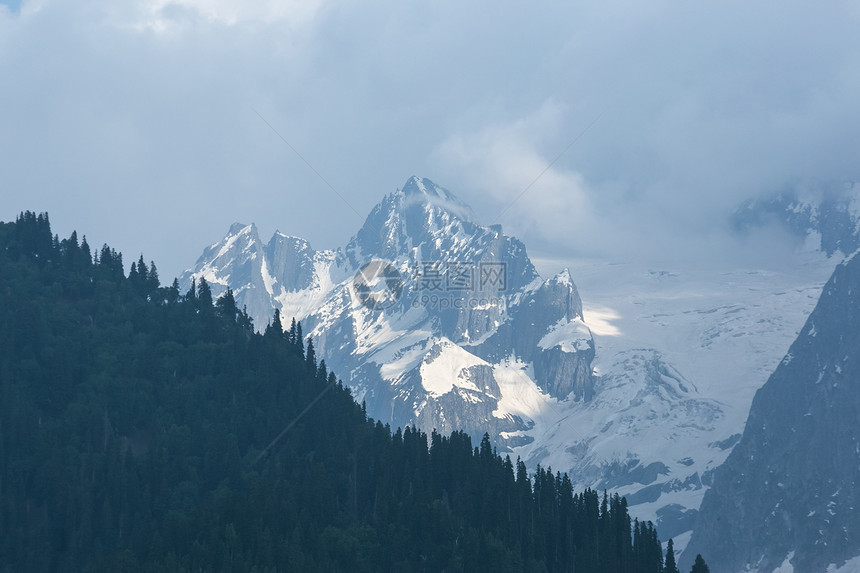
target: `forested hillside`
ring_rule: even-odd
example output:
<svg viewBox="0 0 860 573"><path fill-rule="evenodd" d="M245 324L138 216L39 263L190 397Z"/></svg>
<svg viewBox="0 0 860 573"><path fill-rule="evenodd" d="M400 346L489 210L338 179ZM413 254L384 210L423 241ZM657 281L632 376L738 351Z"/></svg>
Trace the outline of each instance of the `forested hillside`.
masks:
<svg viewBox="0 0 860 573"><path fill-rule="evenodd" d="M250 319L229 293L213 302L208 285L202 281L187 292L160 286L156 266L140 257L126 276L121 255L105 245L95 253L74 234L63 241L52 235L47 215L27 212L14 223L0 224L0 571L548 571L661 573L664 561L654 526L631 521L625 499L592 491L575 493L568 477L540 467L531 480L523 463L498 456L486 438L475 448L467 434L428 435L410 428L393 430L369 418L337 377L315 358L312 341L304 342L299 323L282 330L277 314L263 335L255 332Z"/></svg>

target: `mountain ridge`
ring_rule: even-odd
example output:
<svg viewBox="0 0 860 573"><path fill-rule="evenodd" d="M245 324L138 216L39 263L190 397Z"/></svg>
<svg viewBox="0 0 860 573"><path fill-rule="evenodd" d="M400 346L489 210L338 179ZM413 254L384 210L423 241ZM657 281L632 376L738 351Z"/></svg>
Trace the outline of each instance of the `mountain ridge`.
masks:
<svg viewBox="0 0 860 573"><path fill-rule="evenodd" d="M184 286L197 276L206 278L216 295L230 287L260 328L275 309L302 320L320 355L346 376L359 397L367 401L369 412L394 425L416 425L426 431L464 429L480 436L488 427L501 448L522 441L506 434L528 429L530 423L522 408L514 405L515 414L498 405L510 402L496 379L498 368L516 369L534 393L562 399L571 394L577 399L590 400L594 392L590 364L595 352L589 329L582 320L582 303L568 271L545 281L539 276L520 241L504 234L500 226L485 227L477 223L470 207L431 180L412 176L399 191L386 195L371 211L365 222L343 248L315 252L306 241L276 233L264 249L254 226L232 225L225 239L207 248L195 266L180 277ZM364 282L370 264L398 278L401 290L388 308L368 308L361 296L376 296ZM428 389L439 387L433 379L442 361L463 365L448 372L457 382L441 395ZM279 253L269 246L276 242L283 247Z"/></svg>

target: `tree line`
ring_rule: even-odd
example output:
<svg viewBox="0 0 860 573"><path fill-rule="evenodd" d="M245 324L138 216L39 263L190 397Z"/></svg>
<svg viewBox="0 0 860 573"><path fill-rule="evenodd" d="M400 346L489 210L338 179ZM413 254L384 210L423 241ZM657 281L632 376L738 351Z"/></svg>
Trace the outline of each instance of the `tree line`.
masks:
<svg viewBox="0 0 860 573"><path fill-rule="evenodd" d="M155 264L140 257L126 275L122 255L106 245L95 251L75 233L63 241L51 233L48 215L25 212L12 223L0 223L0 571L488 571L677 573L671 541L665 557L654 524L631 519L624 497L594 490L575 492L569 476L539 466L531 476L522 460L499 456L486 434L475 446L467 433L429 434L410 427L395 430L367 416L366 409L317 355L295 319L286 329L278 312L261 334L230 291L215 300L204 278L182 293L176 280L162 287ZM708 570L702 561L694 572Z"/></svg>

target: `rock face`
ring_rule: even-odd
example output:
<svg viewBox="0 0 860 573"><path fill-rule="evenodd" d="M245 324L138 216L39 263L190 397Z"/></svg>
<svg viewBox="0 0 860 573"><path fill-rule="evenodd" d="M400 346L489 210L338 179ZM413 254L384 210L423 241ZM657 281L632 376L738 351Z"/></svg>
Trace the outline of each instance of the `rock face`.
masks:
<svg viewBox="0 0 860 573"><path fill-rule="evenodd" d="M303 290L312 286L316 278L315 274L314 259L315 253L307 241L303 239L284 235L276 232L264 249L265 260L269 262L271 275L277 278L287 292L293 292Z"/></svg>
<svg viewBox="0 0 860 573"><path fill-rule="evenodd" d="M314 251L306 241L278 233L263 247L254 225L234 224L225 239L207 248L194 267L180 277L186 289L194 278L205 277L216 296L230 287L260 329L271 319L273 308L279 308L283 317L302 319L305 334L313 340L318 355L350 385L359 401L364 400L370 415L394 426L412 425L446 434L458 428L479 436L488 430L502 449L534 439L521 433L534 425L530 415L537 414L533 398L590 401L595 391L591 365L595 352L591 332L584 323L581 300L567 270L546 281L540 278L520 241L503 233L500 227L478 225L470 208L449 192L429 180L413 177L398 191L383 198L345 247L332 251Z"/></svg>
<svg viewBox="0 0 860 573"><path fill-rule="evenodd" d="M595 353L593 340L589 330L582 320L582 302L567 270L557 276L541 284L537 289L526 292L510 314L510 321L496 329L492 335L475 347L475 353L485 359L498 362L513 353L524 361L533 364L535 376L541 388L553 396L565 397L571 394L588 401L593 397L594 383L590 366Z"/></svg>
<svg viewBox="0 0 860 573"><path fill-rule="evenodd" d="M820 300L782 362L755 396L741 440L724 463L714 472L712 488L705 495L689 546L684 552L681 569L689 568L695 553L702 553L714 573L733 573L746 570L771 571L822 572L832 564L839 566L860 552L860 365L860 256L839 265L823 290Z"/></svg>

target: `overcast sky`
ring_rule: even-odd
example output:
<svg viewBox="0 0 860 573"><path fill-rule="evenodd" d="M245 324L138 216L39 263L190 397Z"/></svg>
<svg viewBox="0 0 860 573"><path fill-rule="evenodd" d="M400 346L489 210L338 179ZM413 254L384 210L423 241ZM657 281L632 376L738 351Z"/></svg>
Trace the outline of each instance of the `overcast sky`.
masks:
<svg viewBox="0 0 860 573"><path fill-rule="evenodd" d="M655 252L719 242L726 215L738 201L803 181L860 180L860 5L856 2L735 1L455 2L152 0L0 0L0 220L11 220L22 210L49 211L55 231L66 237L74 227L96 246L108 241L131 261L141 253L157 262L164 281L192 265L204 246L220 239L233 221L256 222L265 241L275 229L308 238L317 249L342 245L377 201L414 174L430 178L471 204L483 223L490 224L561 153L554 165L499 219L505 229L525 240L533 254L571 258L591 254L615 258L643 248ZM264 122L261 115L347 200L343 202Z"/></svg>

